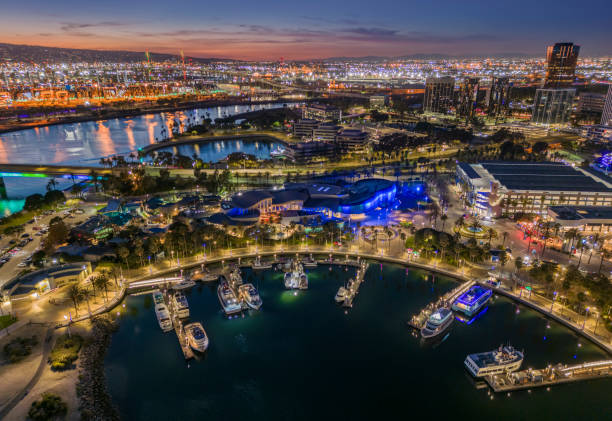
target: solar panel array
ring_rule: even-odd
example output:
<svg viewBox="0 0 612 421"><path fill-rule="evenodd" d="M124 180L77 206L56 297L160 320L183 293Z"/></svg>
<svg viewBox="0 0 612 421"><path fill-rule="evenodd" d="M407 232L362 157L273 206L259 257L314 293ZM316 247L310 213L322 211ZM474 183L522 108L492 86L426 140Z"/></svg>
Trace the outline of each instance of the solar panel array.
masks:
<svg viewBox="0 0 612 421"><path fill-rule="evenodd" d="M462 163L458 163L459 167L465 172L467 176L471 179L481 178L479 174L474 170L470 164L461 162Z"/></svg>
<svg viewBox="0 0 612 421"><path fill-rule="evenodd" d="M552 163L535 163L531 164L525 163L509 163L483 163L482 166L497 180L509 190L530 190L553 191L573 191L596 192L612 192L612 190L601 183L587 176L570 166Z"/></svg>

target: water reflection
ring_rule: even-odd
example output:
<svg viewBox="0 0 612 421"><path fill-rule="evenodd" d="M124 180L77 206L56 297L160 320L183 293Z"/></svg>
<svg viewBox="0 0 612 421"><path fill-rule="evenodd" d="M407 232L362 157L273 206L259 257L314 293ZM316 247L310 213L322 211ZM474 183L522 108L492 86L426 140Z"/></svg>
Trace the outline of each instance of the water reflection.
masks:
<svg viewBox="0 0 612 421"><path fill-rule="evenodd" d="M155 113L135 117L114 119L95 122L86 122L48 126L43 128L34 128L10 133L0 134L0 161L14 163L49 164L98 165L100 158L115 154L125 154L152 143L164 137L163 133L168 133L175 121L179 123L179 130L191 124L200 122L205 118L209 117L214 120L220 117L256 110L278 107L282 104L241 105L198 109L168 113ZM228 150L227 145L220 149ZM237 146L242 146L239 141Z"/></svg>

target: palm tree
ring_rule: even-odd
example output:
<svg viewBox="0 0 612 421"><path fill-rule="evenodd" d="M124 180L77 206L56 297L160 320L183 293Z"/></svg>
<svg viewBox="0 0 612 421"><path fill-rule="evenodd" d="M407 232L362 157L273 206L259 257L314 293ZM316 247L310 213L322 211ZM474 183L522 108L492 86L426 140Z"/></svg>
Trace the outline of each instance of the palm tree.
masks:
<svg viewBox="0 0 612 421"><path fill-rule="evenodd" d="M600 264L598 270L598 275L599 273L600 275L603 264L604 259L610 259L608 258L612 257L612 253L610 253L607 249L603 249L602 251L601 249L601 257Z"/></svg>
<svg viewBox="0 0 612 421"><path fill-rule="evenodd" d="M101 291L104 290L105 294L105 301L109 300L108 299L108 288L110 285L110 281L108 278L106 271L102 271L99 276L95 277L91 285L95 285L97 289Z"/></svg>
<svg viewBox="0 0 612 421"><path fill-rule="evenodd" d="M442 224L442 229L440 230L444 231L446 221L448 218L448 216L446 214L442 214L440 217L440 221L441 219L443 226Z"/></svg>
<svg viewBox="0 0 612 421"><path fill-rule="evenodd" d="M586 244L582 243L581 242L579 246L581 251L579 260L578 265L578 269L580 269L581 262L583 255L584 251L587 247Z"/></svg>
<svg viewBox="0 0 612 421"><path fill-rule="evenodd" d="M489 248L491 247L491 243L492 239L497 238L498 236L497 232L492 228L489 228L488 231L488 244Z"/></svg>
<svg viewBox="0 0 612 421"><path fill-rule="evenodd" d="M503 248L505 244L505 242L509 234L507 233L509 232L503 232L502 235L503 238L502 247Z"/></svg>
<svg viewBox="0 0 612 421"><path fill-rule="evenodd" d="M84 296L84 294L82 289L78 284L74 284L69 287L69 288L67 292L68 297L71 299L74 305L75 309L75 314L78 315L78 304L83 300Z"/></svg>
<svg viewBox="0 0 612 421"><path fill-rule="evenodd" d="M442 251L442 253L441 260L444 261L444 258L446 250L450 244L450 240L448 236L444 234L440 234L439 241L440 247Z"/></svg>

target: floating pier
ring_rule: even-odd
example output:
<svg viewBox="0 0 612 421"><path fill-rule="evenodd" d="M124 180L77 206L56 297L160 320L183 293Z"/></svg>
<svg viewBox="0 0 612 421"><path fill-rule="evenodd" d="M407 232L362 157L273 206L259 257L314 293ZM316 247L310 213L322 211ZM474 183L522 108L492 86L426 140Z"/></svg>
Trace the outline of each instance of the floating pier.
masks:
<svg viewBox="0 0 612 421"><path fill-rule="evenodd" d="M498 393L529 389L537 387L547 387L555 385L599 378L603 378L612 377L612 360L595 361L571 366L560 364L554 366L550 365L543 369L531 369L492 376L488 376L484 378L491 388Z"/></svg>
<svg viewBox="0 0 612 421"><path fill-rule="evenodd" d="M164 299L167 305L173 324L174 330L176 334L186 361L187 360L194 358L194 353L190 346L189 346L188 342L181 319L180 319L171 299L170 301L167 290L164 294Z"/></svg>
<svg viewBox="0 0 612 421"><path fill-rule="evenodd" d="M477 282L473 281L469 281L462 284L445 294L436 301L429 304L418 313L411 318L407 323L411 327L420 331L425 325L430 315L437 309L441 307L450 308L450 307L455 299L465 292Z"/></svg>
<svg viewBox="0 0 612 421"><path fill-rule="evenodd" d="M364 261L362 261L357 271L354 279L351 283L346 290L347 292L343 303L342 304L343 307L352 307L355 298L359 290L360 285L363 283L365 274L369 265Z"/></svg>

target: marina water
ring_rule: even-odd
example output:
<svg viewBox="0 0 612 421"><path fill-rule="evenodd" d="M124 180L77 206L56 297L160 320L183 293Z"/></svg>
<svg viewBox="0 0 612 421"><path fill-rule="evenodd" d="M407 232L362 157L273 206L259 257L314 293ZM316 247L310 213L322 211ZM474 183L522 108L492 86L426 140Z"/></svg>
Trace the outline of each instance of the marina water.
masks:
<svg viewBox="0 0 612 421"><path fill-rule="evenodd" d="M185 362L175 335L162 333L157 325L150 295L129 297L105 360L108 388L123 417L132 420L203 419L237 420L250 418L272 420L341 419L368 420L395 417L425 417L430 418L457 417L481 420L553 419L557 416L573 419L612 419L612 403L608 393L612 380L605 379L521 392L491 396L486 389L477 389L462 363L468 353L488 351L508 342L526 352L523 368L541 368L550 363L577 363L607 358L603 351L561 325L503 297L494 297L484 313L470 324L455 321L448 336L441 343L425 344L413 336L405 322L412 314L456 285L451 279L415 269L372 262L353 307L347 311L333 301L337 288L354 275L355 268L321 266L309 270L309 290L296 292L284 290L281 272L243 270L243 280L257 286L263 301L262 310L231 319L223 317L216 294L216 283L199 285L188 293L192 321L201 321L210 338L210 347L200 359Z"/></svg>

